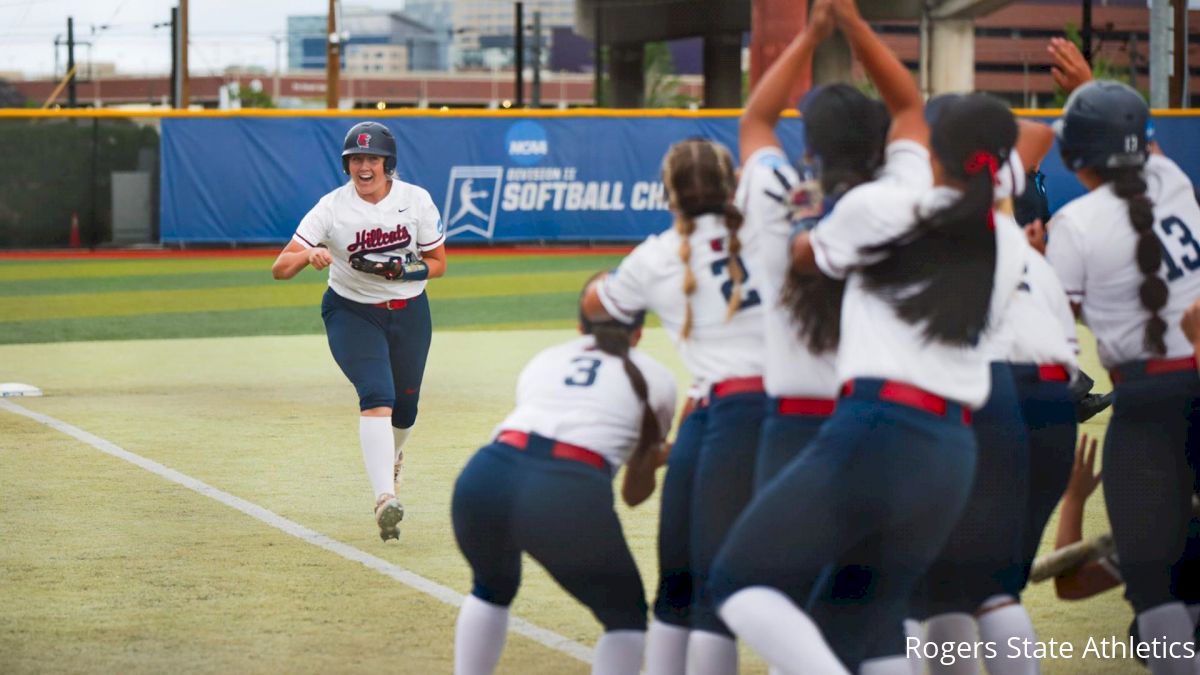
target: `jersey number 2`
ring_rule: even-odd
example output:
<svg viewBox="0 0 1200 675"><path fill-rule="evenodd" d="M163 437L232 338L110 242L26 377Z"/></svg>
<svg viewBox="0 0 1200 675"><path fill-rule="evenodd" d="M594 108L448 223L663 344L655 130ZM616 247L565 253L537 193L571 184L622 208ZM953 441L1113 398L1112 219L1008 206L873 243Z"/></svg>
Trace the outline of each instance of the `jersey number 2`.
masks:
<svg viewBox="0 0 1200 675"><path fill-rule="evenodd" d="M739 306L739 311L760 304L761 300L758 294L754 289L744 290ZM721 276L728 271L730 258L726 257L714 261L711 265L712 273L716 276ZM734 283L731 278L723 282L721 288L722 293L727 303L731 301ZM739 255L737 261L743 273L743 284L749 281L750 272Z"/></svg>
<svg viewBox="0 0 1200 675"><path fill-rule="evenodd" d="M1190 256L1187 252L1182 256L1179 263L1175 262L1164 244L1163 248L1163 258L1168 268L1167 281L1173 281L1183 276L1185 267L1188 272L1200 269L1200 242L1196 241L1190 228L1179 218L1171 215L1160 222L1163 233L1176 238L1179 243L1185 247L1190 247Z"/></svg>
<svg viewBox="0 0 1200 675"><path fill-rule="evenodd" d="M594 384L597 376L597 372L602 362L600 359L585 357L578 357L572 360L572 364L576 366L576 370L563 381L568 386L586 387Z"/></svg>

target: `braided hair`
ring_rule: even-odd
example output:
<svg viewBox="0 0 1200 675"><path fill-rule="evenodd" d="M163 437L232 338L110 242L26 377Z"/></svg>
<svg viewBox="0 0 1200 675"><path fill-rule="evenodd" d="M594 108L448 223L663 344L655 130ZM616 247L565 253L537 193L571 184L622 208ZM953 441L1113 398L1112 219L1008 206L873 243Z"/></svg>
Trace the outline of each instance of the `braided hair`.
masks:
<svg viewBox="0 0 1200 675"><path fill-rule="evenodd" d="M741 300L741 287L746 275L738 257L741 247L737 233L744 221L743 214L731 203L736 189L732 155L723 145L704 138L693 138L672 145L664 158L662 171L663 181L675 219L674 226L680 237L679 257L684 266L683 290L686 297L685 316L680 334L684 340L690 336L693 319L690 297L696 289L696 278L690 266L691 247L690 238L695 230L695 218L705 214L720 214L729 233L730 275L733 285L727 309L727 320L739 309Z"/></svg>
<svg viewBox="0 0 1200 675"><path fill-rule="evenodd" d="M1142 174L1142 167L1105 168L1097 167L1093 170L1101 180L1112 185L1113 192L1127 204L1129 222L1138 236L1135 256L1138 267L1143 276L1139 289L1139 298L1142 305L1151 315L1144 328L1143 343L1145 349L1160 356L1166 354L1165 335L1168 323L1158 314L1166 305L1169 295L1169 289L1166 283L1158 274L1162 261L1162 245L1152 229L1154 223L1153 204L1146 194L1147 186Z"/></svg>
<svg viewBox="0 0 1200 675"><path fill-rule="evenodd" d="M657 417L650 405L648 385L644 375L630 357L631 340L634 332L641 328L644 320L644 313L639 313L633 324L626 324L616 320L598 321L589 321L584 314L582 308L582 300L589 287L605 273L601 271L588 279L581 294L579 316L581 329L584 335L593 335L596 348L602 352L620 358L626 375L635 394L643 406L642 417L639 434L630 461L634 461L651 452L655 452L663 436Z"/></svg>

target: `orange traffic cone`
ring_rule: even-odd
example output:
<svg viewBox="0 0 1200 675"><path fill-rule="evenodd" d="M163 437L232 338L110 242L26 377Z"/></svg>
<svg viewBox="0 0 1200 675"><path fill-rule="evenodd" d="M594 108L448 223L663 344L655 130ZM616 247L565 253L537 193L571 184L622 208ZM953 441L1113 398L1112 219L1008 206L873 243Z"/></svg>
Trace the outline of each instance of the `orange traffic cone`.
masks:
<svg viewBox="0 0 1200 675"><path fill-rule="evenodd" d="M71 218L70 230L68 243L71 248L79 248L81 245L81 239L79 223L77 213L73 212Z"/></svg>

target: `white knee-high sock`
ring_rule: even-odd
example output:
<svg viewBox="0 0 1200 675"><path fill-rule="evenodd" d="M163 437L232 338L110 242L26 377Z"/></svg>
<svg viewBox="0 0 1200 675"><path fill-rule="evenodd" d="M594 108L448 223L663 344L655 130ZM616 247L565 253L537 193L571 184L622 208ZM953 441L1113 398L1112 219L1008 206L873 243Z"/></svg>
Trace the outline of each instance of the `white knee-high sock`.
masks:
<svg viewBox="0 0 1200 675"><path fill-rule="evenodd" d="M902 655L898 656L884 657L865 660L859 667L859 675L910 675L914 674L913 665L909 659Z"/></svg>
<svg viewBox="0 0 1200 675"><path fill-rule="evenodd" d="M980 663L972 651L968 657L961 657L954 647L963 644L974 644L978 639L975 620L971 615L964 613L948 613L931 617L926 624L927 630L924 642L940 645L952 644L951 650L938 651L939 655L944 651L951 654L953 658L932 658L924 660L931 675L977 675L980 671Z"/></svg>
<svg viewBox="0 0 1200 675"><path fill-rule="evenodd" d="M1185 644L1194 640L1194 626L1183 602L1173 602L1158 606L1137 614L1138 629L1142 642L1149 643L1156 639L1169 644ZM1147 665L1152 675L1195 675L1199 670L1196 659L1171 659L1168 654L1165 658L1155 658L1152 653L1147 659ZM1181 650L1177 645L1176 654Z"/></svg>
<svg viewBox="0 0 1200 675"><path fill-rule="evenodd" d="M685 671L689 636L688 628L660 622L656 620L651 622L647 636L646 659L646 675L684 675Z"/></svg>
<svg viewBox="0 0 1200 675"><path fill-rule="evenodd" d="M364 463L377 500L380 495L393 493L394 441L390 418L381 417L360 416L360 441Z"/></svg>
<svg viewBox="0 0 1200 675"><path fill-rule="evenodd" d="M984 654L989 675L1035 675L1040 672L1040 661L1032 656L1014 655L1008 647L1010 638L1017 638L1025 644L1034 644L1037 640L1036 632L1026 609L1014 597L1006 596L994 596L985 602L977 619L981 641L995 644L997 648ZM990 605L996 609L987 609ZM991 656L994 650L995 656Z"/></svg>
<svg viewBox="0 0 1200 675"><path fill-rule="evenodd" d="M592 675L637 675L641 670L646 635L644 631L628 630L619 630L605 632L595 647Z"/></svg>
<svg viewBox="0 0 1200 675"><path fill-rule="evenodd" d="M720 634L704 631L691 631L688 639L686 675L737 675L738 669L737 645L733 639Z"/></svg>
<svg viewBox="0 0 1200 675"><path fill-rule="evenodd" d="M398 462L402 455L404 446L412 432L413 427L404 429L393 427L393 432L395 448L393 463Z"/></svg>
<svg viewBox="0 0 1200 675"><path fill-rule="evenodd" d="M773 667L790 674L819 673L830 675L850 675L848 671L832 651L814 622L783 593L773 588L759 586L746 588L737 592L724 602L719 609L720 616L739 638L748 644Z"/></svg>
<svg viewBox="0 0 1200 675"><path fill-rule="evenodd" d="M494 672L504 647L506 637L509 614L508 607L493 604L482 600L473 595L467 595L461 607L456 626L454 675L489 675Z"/></svg>

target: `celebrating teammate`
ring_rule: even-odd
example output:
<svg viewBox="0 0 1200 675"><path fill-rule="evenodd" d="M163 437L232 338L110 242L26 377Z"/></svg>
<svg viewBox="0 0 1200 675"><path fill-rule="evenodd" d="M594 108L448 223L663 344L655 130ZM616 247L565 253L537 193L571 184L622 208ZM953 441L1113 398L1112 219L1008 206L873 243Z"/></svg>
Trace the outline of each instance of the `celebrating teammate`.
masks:
<svg viewBox="0 0 1200 675"><path fill-rule="evenodd" d="M1062 207L1050 223L1047 256L1076 308L1097 338L1100 360L1110 371L1117 394L1105 441L1104 495L1129 602L1134 606L1141 637L1184 645L1192 640L1194 624L1171 585L1171 567L1183 552L1196 480L1195 443L1190 434L1200 409L1200 385L1193 348L1178 325L1185 309L1200 296L1200 242L1200 213L1189 178L1165 156L1147 153L1148 107L1136 91L1115 81L1091 81L1072 92L1057 129L1064 163L1090 192ZM1195 663L1161 654L1147 660L1153 673L1194 672Z"/></svg>
<svg viewBox="0 0 1200 675"><path fill-rule="evenodd" d="M660 584L648 642L647 671L652 675L687 672L729 673L737 670L735 643L702 592L708 568L727 531L752 492L754 457L765 406L762 377L762 301L757 286L757 273L745 265L743 252L753 253L753 235L741 236L742 215L734 206L733 160L725 147L701 138L673 144L663 161L663 180L676 221L671 229L649 238L624 259L619 268L585 296L585 312L593 321L611 317L627 322L636 312L650 309L659 315L704 398L685 419L673 446L663 487L659 531Z"/></svg>
<svg viewBox="0 0 1200 675"><path fill-rule="evenodd" d="M400 481L404 445L415 423L419 394L431 338L431 319L425 290L426 280L444 275L446 267L443 221L426 190L395 178L396 142L390 130L378 122L363 122L351 128L343 141L342 166L352 180L324 196L302 220L293 237L271 268L275 279L290 279L310 264L317 270L330 269L328 287L320 308L333 358L358 392L360 412L359 437L365 465L375 496L375 515L382 540L397 539L404 509L396 497Z"/></svg>
<svg viewBox="0 0 1200 675"><path fill-rule="evenodd" d="M844 282L819 275L789 275L790 261L787 245L796 222L810 226L852 187L870 180L883 161L889 117L887 109L852 86L840 84L819 88L803 100L806 164L818 167L817 181L799 175L782 150L774 131L793 84L810 64L813 51L834 26L828 5L817 5L803 30L769 69L751 95L739 124L739 146L743 166L736 200L746 219L742 232L754 232L762 239L750 264L758 272L765 316L765 388L770 400L761 435L755 470L757 488L761 488L804 448L833 411L838 387L835 363ZM796 601L803 602L805 587L790 589Z"/></svg>
<svg viewBox="0 0 1200 675"><path fill-rule="evenodd" d="M993 227L993 180L1016 141L1016 123L1004 106L984 96L967 96L944 111L932 133L937 169L930 175L929 134L916 84L899 60L876 37L851 1L832 2L837 21L869 74L894 109L884 172L896 180L866 183L849 191L815 229L794 238L793 264L800 271L847 279L837 363L843 398L812 444L753 500L728 536L712 575L721 615L735 631L781 672L846 672L846 666L879 672L909 672L902 623L914 583L939 550L965 503L975 462L975 441L970 429L970 409L982 406L990 388L986 355L976 346L992 315L998 315L1018 285L1024 239L1017 227ZM781 591L772 569L816 581L832 562L847 574L819 585L807 614ZM853 598L839 592L839 582L862 576L870 577ZM928 190L936 174L944 185Z"/></svg>
<svg viewBox="0 0 1200 675"><path fill-rule="evenodd" d="M478 675L494 671L504 645L510 604L519 587L522 551L541 563L564 588L591 609L606 631L597 645L592 672L601 675L635 675L641 668L647 609L642 582L613 507L612 476L621 465L627 464L622 493L627 504L638 505L654 492L656 468L661 465L663 442L675 411L676 384L669 369L633 348L641 337L641 314L628 324L589 321L581 315L581 337L540 352L523 370L517 382L516 409L499 425L494 441L473 456L456 482L452 505L455 536L474 573L473 591L462 604L456 629L455 674Z"/></svg>

